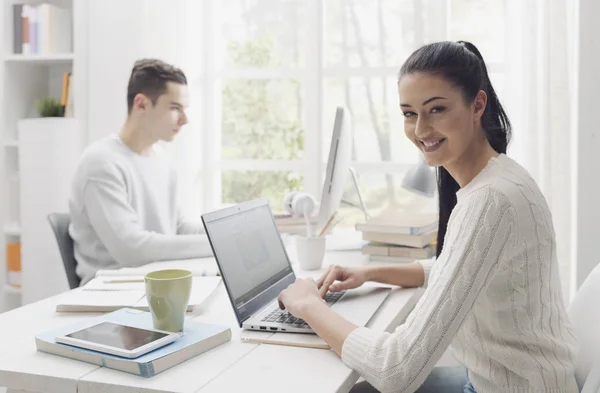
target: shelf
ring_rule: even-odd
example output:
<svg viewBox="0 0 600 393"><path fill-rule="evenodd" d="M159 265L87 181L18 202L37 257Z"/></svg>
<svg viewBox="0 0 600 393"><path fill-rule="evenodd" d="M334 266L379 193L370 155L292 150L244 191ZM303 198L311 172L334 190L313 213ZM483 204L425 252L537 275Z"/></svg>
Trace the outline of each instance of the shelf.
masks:
<svg viewBox="0 0 600 393"><path fill-rule="evenodd" d="M18 148L19 144L17 140L9 140L5 142L4 145L7 148Z"/></svg>
<svg viewBox="0 0 600 393"><path fill-rule="evenodd" d="M10 224L6 224L4 228L4 231L5 235L20 236L21 232L20 226L18 224L12 223Z"/></svg>
<svg viewBox="0 0 600 393"><path fill-rule="evenodd" d="M9 294L21 295L22 289L21 287L17 287L7 284L4 287L4 293Z"/></svg>
<svg viewBox="0 0 600 393"><path fill-rule="evenodd" d="M70 53L64 54L35 54L31 55L13 54L7 55L4 60L9 63L13 63L20 64L26 63L46 65L61 64L67 64L73 61L74 55Z"/></svg>

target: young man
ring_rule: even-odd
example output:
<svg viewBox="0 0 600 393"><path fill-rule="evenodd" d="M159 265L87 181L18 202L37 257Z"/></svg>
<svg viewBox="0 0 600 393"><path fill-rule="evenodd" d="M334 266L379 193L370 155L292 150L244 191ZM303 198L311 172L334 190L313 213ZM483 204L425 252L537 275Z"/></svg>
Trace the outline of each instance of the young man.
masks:
<svg viewBox="0 0 600 393"><path fill-rule="evenodd" d="M136 62L132 70L127 91L128 116L120 131L89 146L84 153L73 180L70 208L71 223L69 231L74 241L74 252L78 264L77 273L82 279L82 285L89 281L99 269L115 269L127 266L140 266L154 261L208 256L212 254L200 220L187 220L181 216L177 204L176 174L155 143L159 141L171 141L187 121L185 110L188 104L187 79L181 70L159 60L144 59Z"/></svg>

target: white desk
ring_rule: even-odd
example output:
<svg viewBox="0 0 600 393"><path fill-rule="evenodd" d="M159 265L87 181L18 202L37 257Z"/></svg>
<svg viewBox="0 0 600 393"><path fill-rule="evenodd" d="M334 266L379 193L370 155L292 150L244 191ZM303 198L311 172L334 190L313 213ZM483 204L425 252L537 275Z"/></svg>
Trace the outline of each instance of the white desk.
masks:
<svg viewBox="0 0 600 393"><path fill-rule="evenodd" d="M278 392L284 389L288 392L347 392L358 379L359 375L345 366L333 351L328 350L240 343L240 330L222 283L211 297L189 317L202 321L230 325L233 335L231 341L149 379L65 358L37 352L34 340L36 334L59 326L76 322L95 314L87 313L55 313L55 307L62 294L0 315L0 386L9 387L9 392L18 391L51 393L164 392L230 392L237 391ZM422 292L418 289L397 289L393 290L367 326L380 330L392 330L404 320ZM329 252L326 258L326 263L357 265L366 263L366 258L358 252ZM215 262L211 257L202 260L170 262L179 266L212 267ZM314 276L318 273L298 272L299 276ZM157 268L164 266L165 262L156 264ZM270 333L256 332L257 335Z"/></svg>

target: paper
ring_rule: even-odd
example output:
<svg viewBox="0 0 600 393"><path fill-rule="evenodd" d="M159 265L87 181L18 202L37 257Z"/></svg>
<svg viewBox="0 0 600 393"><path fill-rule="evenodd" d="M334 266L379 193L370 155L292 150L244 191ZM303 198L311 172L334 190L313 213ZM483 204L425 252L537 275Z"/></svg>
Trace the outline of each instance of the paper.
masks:
<svg viewBox="0 0 600 393"><path fill-rule="evenodd" d="M85 285L81 287L83 291L128 291L132 290L145 291L145 286L143 276L131 276L111 277L103 276L101 277L97 277L91 280ZM115 278L120 279L118 280L125 279L132 281L130 282L116 282Z"/></svg>
<svg viewBox="0 0 600 393"><path fill-rule="evenodd" d="M135 290L119 291L108 291L104 292L96 291L71 291L68 296L63 297L60 303L57 305L56 310L60 312L76 312L89 311L106 312L115 310L119 308L127 307L135 305L141 298L145 297L144 291Z"/></svg>
<svg viewBox="0 0 600 393"><path fill-rule="evenodd" d="M134 283L112 284L105 284L102 277L97 277L80 289L69 292L56 307L56 310L60 312L70 312L95 311L102 312L111 311L125 307L130 307L148 310L148 304L145 295L145 286L144 282ZM193 311L196 306L200 306L214 291L218 286L221 281L221 277L193 277L193 281L191 294L187 311Z"/></svg>
<svg viewBox="0 0 600 393"><path fill-rule="evenodd" d="M266 335L263 337L255 336L247 336L242 333L240 340L246 343L265 344L289 346L323 349L330 349L330 346L321 338L315 334L297 333L277 333L273 334L268 337Z"/></svg>
<svg viewBox="0 0 600 393"><path fill-rule="evenodd" d="M193 276L217 276L219 273L216 262L213 258L197 258L193 259L177 260L154 262L138 267L127 267L118 269L104 270L98 270L95 275L96 277L103 276L143 276L150 272L169 269L182 269L191 271Z"/></svg>
<svg viewBox="0 0 600 393"><path fill-rule="evenodd" d="M96 273L95 277L129 277L133 276L138 277L142 277L148 273L162 269L155 267L150 267L149 266L134 268L124 268L113 270L100 270ZM193 276L219 276L218 270L215 265L215 268L185 268L191 272ZM181 267L177 265L176 269L181 269Z"/></svg>

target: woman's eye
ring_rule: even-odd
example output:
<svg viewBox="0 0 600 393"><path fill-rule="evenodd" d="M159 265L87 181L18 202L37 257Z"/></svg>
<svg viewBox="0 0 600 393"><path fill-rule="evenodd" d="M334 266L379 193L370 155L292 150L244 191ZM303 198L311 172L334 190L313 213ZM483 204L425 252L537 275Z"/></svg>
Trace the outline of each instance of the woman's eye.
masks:
<svg viewBox="0 0 600 393"><path fill-rule="evenodd" d="M446 108L442 106L436 106L431 109L431 113L439 113L443 112Z"/></svg>
<svg viewBox="0 0 600 393"><path fill-rule="evenodd" d="M415 114L414 112L406 111L408 112L403 112L404 117L407 118L414 116Z"/></svg>

